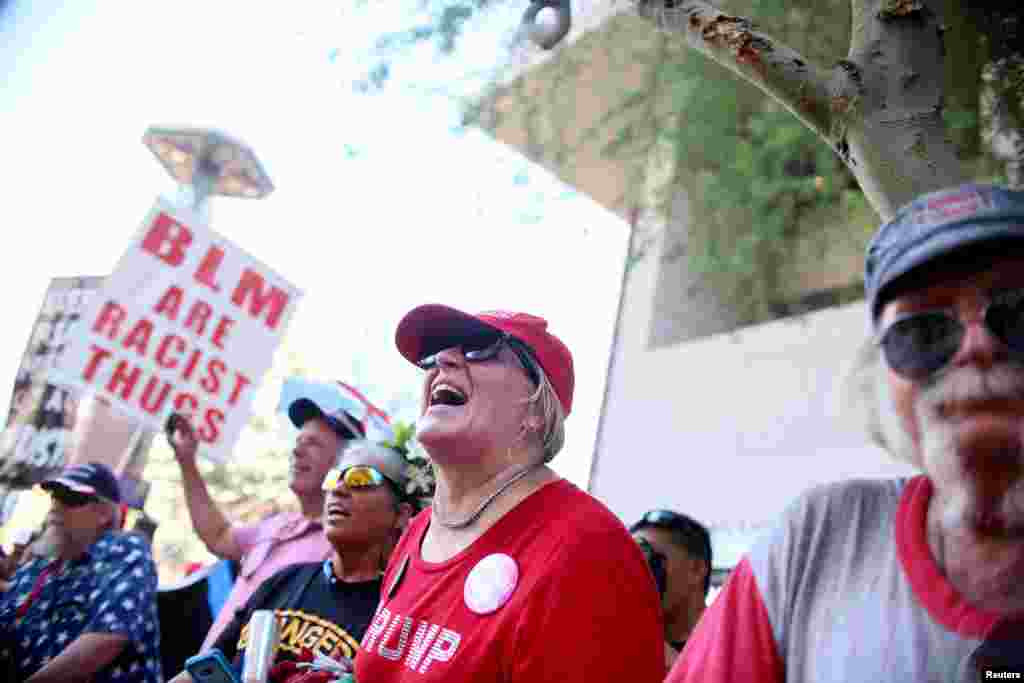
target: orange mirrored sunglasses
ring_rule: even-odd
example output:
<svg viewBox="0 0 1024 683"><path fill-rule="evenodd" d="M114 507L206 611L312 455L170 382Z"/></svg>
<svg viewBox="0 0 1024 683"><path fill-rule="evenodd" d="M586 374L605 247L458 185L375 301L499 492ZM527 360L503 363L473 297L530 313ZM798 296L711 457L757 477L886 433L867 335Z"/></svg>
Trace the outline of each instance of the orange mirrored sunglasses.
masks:
<svg viewBox="0 0 1024 683"><path fill-rule="evenodd" d="M327 473L322 485L322 491L332 491L336 489L343 483L350 490L374 488L383 485L386 481L386 477L373 467L368 465L354 465L343 469L339 468L334 468Z"/></svg>

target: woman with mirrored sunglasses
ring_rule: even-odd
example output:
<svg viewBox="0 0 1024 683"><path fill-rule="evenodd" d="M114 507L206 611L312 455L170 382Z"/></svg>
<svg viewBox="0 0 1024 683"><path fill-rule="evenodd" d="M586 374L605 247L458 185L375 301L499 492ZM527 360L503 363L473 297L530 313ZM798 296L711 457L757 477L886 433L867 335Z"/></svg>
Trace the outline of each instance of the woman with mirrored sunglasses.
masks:
<svg viewBox="0 0 1024 683"><path fill-rule="evenodd" d="M407 481L405 457L396 450L368 440L357 440L348 443L337 464L328 474L323 483L324 494L323 533L332 548L332 556L323 562L299 564L285 568L262 584L219 637L214 645L238 671L242 670L249 637L245 628L255 610L275 610L281 627L281 644L275 662L272 680L283 683L300 678L307 670L297 665L316 655L352 659L377 606L381 588L381 577L389 556L414 509L404 494ZM178 683L192 680L186 671L173 680Z"/></svg>
<svg viewBox="0 0 1024 683"><path fill-rule="evenodd" d="M421 413L417 423L417 440L431 459L437 484L433 504L413 520L390 559L379 609L364 638L356 667L356 680L383 683L430 680L460 681L659 682L665 674L659 605L642 552L621 523L600 503L559 476L548 465L564 445L566 417L572 408L574 374L571 354L542 318L524 313L492 312L471 315L443 306L422 306L409 313L398 326L397 346L405 358L424 370Z"/></svg>

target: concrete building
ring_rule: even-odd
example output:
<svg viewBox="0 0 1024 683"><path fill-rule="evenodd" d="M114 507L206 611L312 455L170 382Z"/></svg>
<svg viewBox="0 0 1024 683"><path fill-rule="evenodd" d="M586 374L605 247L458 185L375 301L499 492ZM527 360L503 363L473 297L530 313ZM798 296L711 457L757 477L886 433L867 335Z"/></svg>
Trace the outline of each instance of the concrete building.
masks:
<svg viewBox="0 0 1024 683"><path fill-rule="evenodd" d="M907 475L911 469L893 462L839 415L838 391L841 375L868 331L863 302L828 307L859 286L863 243L875 220L833 209L804 218L826 235L827 249L812 239L794 245L793 258L779 266L784 292L773 308L778 319L744 328L741 315L685 257L706 220L689 200L695 187L692 174L661 134L673 125L685 125L686 112L673 112L671 92L661 93L657 65L664 60L704 59L675 39L656 32L648 23L628 13L630 2L575 0L574 32L550 54L527 47L516 58L519 70L501 83L482 105L481 122L499 140L514 147L628 222L632 231L609 370L604 409L592 464L590 489L628 524L650 508L669 507L691 514L712 527L717 567L727 570L754 537L798 492L817 483L849 477ZM738 89L738 97L762 98L750 87ZM638 104L637 89L657 93ZM709 80L722 76L712 64ZM798 49L814 51L814 45L797 45Z"/></svg>

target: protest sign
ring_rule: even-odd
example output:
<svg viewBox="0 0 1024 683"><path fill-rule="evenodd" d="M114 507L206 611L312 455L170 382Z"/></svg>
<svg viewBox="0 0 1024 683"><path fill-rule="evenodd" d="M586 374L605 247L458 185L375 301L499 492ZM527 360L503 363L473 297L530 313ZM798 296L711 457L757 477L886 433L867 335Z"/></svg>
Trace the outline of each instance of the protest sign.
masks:
<svg viewBox="0 0 1024 683"><path fill-rule="evenodd" d="M99 277L66 277L51 280L19 368L6 424L0 439L0 485L16 489L28 488L68 466L89 462L100 462L107 465L122 478L140 479L154 433L144 428L137 419L124 415L104 401L57 382L52 373L80 321L90 299L97 291L104 279ZM132 500L141 501L145 496L137 496ZM134 487L143 492L149 489Z"/></svg>
<svg viewBox="0 0 1024 683"><path fill-rule="evenodd" d="M302 292L230 241L158 200L115 268L83 313L83 323L77 330L58 366L58 378L70 385L95 392L128 415L155 429L161 429L174 410L189 415L197 432L201 453L216 461L226 461L241 430L249 418L254 390L269 366Z"/></svg>
<svg viewBox="0 0 1024 683"><path fill-rule="evenodd" d="M69 389L52 383L50 373L64 351L68 338L102 281L100 277L69 277L52 280L30 335L28 344L17 373L14 389L3 434L0 438L0 482L13 488L27 488L58 471L67 464L75 443L75 427L79 411L79 397Z"/></svg>

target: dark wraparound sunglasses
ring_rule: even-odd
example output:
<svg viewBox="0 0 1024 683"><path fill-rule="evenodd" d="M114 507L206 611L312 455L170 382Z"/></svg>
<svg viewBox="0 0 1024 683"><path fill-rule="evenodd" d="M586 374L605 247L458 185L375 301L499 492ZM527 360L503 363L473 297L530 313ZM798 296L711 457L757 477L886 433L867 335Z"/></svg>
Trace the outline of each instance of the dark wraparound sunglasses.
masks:
<svg viewBox="0 0 1024 683"><path fill-rule="evenodd" d="M667 588L666 556L662 553L658 551L644 538L637 538L636 541L642 551L654 578L659 595L663 597Z"/></svg>
<svg viewBox="0 0 1024 683"><path fill-rule="evenodd" d="M50 492L51 498L59 502L68 507L76 508L103 501L104 499L96 495L79 492L71 490L63 490L55 489Z"/></svg>
<svg viewBox="0 0 1024 683"><path fill-rule="evenodd" d="M665 509L657 509L646 512L639 522L633 525L632 532L646 526L650 526L674 530L679 533L677 538L685 544L687 550L693 555L710 562L712 551L709 534L693 520L679 513Z"/></svg>
<svg viewBox="0 0 1024 683"><path fill-rule="evenodd" d="M937 372L950 363L961 347L967 328L952 310L937 309L899 315L881 331L878 341L890 368L897 373L910 379L924 379ZM982 312L984 326L1018 359L1024 358L1024 288L1001 292L993 297Z"/></svg>
<svg viewBox="0 0 1024 683"><path fill-rule="evenodd" d="M457 346L468 363L484 362L496 358L503 347L507 346L517 357L534 386L539 386L540 378L536 363L529 348L517 339L505 333L493 335L488 335L468 340ZM430 370L437 367L440 351L420 359L416 365L425 370Z"/></svg>

